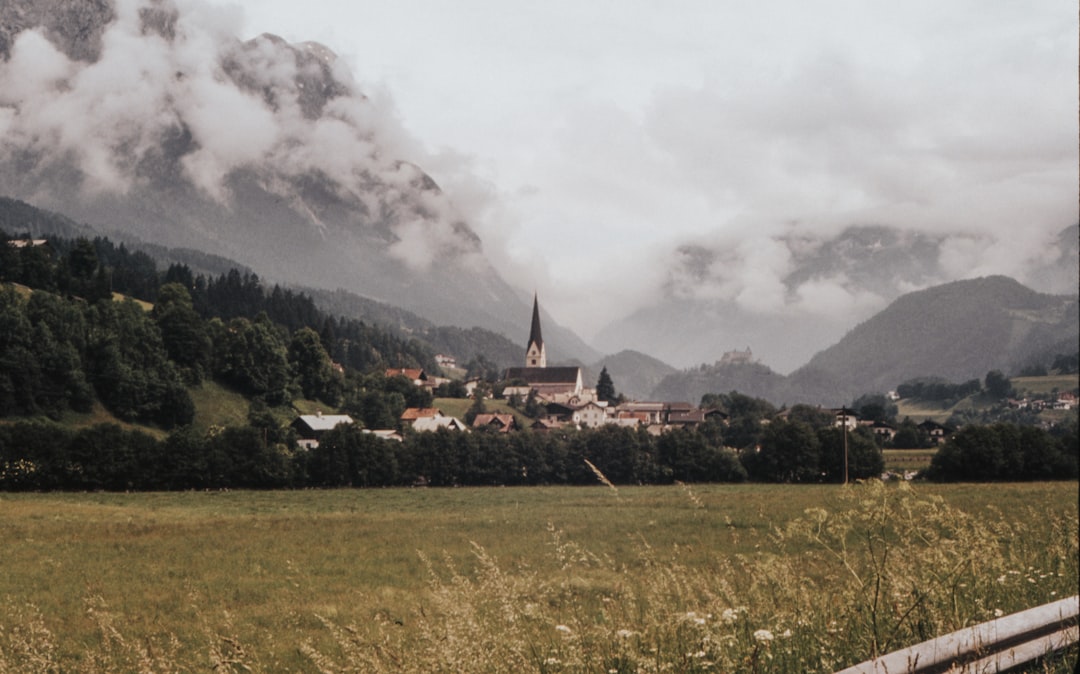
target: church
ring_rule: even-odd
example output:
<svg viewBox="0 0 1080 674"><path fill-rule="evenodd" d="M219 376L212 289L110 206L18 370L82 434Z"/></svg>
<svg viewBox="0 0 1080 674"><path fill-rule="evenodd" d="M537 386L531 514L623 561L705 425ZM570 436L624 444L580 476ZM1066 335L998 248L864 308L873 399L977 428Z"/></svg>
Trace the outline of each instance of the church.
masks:
<svg viewBox="0 0 1080 674"><path fill-rule="evenodd" d="M545 345L542 336L538 299L535 294L530 333L526 352L525 367L508 368L504 378L509 381L522 381L539 396L547 398L560 397L577 397L582 395L583 391L581 367L548 367Z"/></svg>

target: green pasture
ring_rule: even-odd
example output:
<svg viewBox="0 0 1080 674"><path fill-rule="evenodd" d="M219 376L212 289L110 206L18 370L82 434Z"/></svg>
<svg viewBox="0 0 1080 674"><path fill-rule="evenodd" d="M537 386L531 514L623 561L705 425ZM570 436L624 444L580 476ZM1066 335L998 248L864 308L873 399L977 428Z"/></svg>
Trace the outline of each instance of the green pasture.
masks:
<svg viewBox="0 0 1080 674"><path fill-rule="evenodd" d="M465 415L473 403L473 399L441 398L435 398L433 405L442 411L445 415L464 420ZM525 416L521 411L510 406L508 401L489 399L484 401L487 413L512 414L520 427L528 427L533 420Z"/></svg>
<svg viewBox="0 0 1080 674"><path fill-rule="evenodd" d="M1054 392L1075 391L1080 385L1080 374L1064 374L1060 375L1025 377L1014 377L1009 380L1019 395L1042 394L1048 394Z"/></svg>
<svg viewBox="0 0 1080 674"><path fill-rule="evenodd" d="M911 602L921 630L939 631L1076 593L1077 483L850 486L717 485L652 487L417 489L117 494L2 494L0 507L0 671L374 671L649 671L647 660L673 663L673 671L821 671L856 660L869 649L902 646L908 626L889 611L863 604L872 582L882 585L879 555L892 546L888 581L898 583L889 603ZM859 552L862 525L887 513L898 520L868 550L871 561ZM878 612L898 625L856 638L859 611ZM947 597L927 598L938 578L928 576L916 600L908 595L919 573L948 575Z"/></svg>

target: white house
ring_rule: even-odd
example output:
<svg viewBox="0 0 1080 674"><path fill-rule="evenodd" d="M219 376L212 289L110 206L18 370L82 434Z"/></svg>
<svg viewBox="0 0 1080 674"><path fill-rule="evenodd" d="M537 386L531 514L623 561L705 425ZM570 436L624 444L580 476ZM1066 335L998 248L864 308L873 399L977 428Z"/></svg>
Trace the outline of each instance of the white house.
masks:
<svg viewBox="0 0 1080 674"><path fill-rule="evenodd" d="M305 449L313 449L318 447L319 439L328 431L341 424L353 424L354 420L348 415L326 415L318 412L314 415L301 415L292 423L292 427L296 430L299 437L298 444Z"/></svg>

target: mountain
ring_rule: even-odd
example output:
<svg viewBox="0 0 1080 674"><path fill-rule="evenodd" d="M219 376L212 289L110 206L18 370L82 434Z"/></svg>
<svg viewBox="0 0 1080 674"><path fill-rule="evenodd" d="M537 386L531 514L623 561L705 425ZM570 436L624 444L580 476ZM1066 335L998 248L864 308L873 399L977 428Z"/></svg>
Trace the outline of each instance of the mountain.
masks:
<svg viewBox="0 0 1080 674"><path fill-rule="evenodd" d="M1076 297L1041 294L1007 277L997 276L954 282L903 296L871 319L857 326L835 345L817 354L795 374L824 373L851 393L884 392L911 378L935 375L954 382L983 378L990 369L1013 374L1028 364L1051 360L1056 353L1075 353L1080 335L1080 314Z"/></svg>
<svg viewBox="0 0 1080 674"><path fill-rule="evenodd" d="M131 237L173 249L191 249L237 261L270 282L345 291L416 313L434 324L483 328L516 338L531 315L527 299L497 275L462 210L416 162L423 157L396 118L392 103L361 92L346 66L327 48L316 43L291 44L268 33L247 41L235 39L227 17L164 0L117 4L107 0L7 0L0 9L0 185L7 195L65 215L121 241ZM600 354L549 318L545 333L553 351L591 360Z"/></svg>
<svg viewBox="0 0 1080 674"><path fill-rule="evenodd" d="M885 392L912 378L930 376L941 377L957 383L982 378L993 369L1012 375L1031 363L1049 365L1057 354L1075 354L1080 336L1080 318L1077 297L1039 293L1008 277L995 276L948 283L904 295L868 320L851 329L840 341L816 354L807 364L785 377L758 362L703 365L669 375L654 388L650 397L657 399L698 401L703 393L724 393L733 391L764 398L777 405L803 403L835 406L849 403L863 393Z"/></svg>
<svg viewBox="0 0 1080 674"><path fill-rule="evenodd" d="M727 393L734 391L756 398L762 398L773 402L778 400L787 401L784 395L786 378L760 363L721 364L717 363L713 365L704 365L668 375L655 386L649 399L655 400L691 402L695 404L699 403L703 395L710 393Z"/></svg>
<svg viewBox="0 0 1080 674"><path fill-rule="evenodd" d="M524 360L524 345L493 331L478 327L440 326L405 309L376 301L340 289L334 290L306 287L291 288L308 296L319 309L330 315L359 320L378 326L401 338L419 340L434 352L455 355L463 366L479 354L502 369L519 364ZM93 228L56 213L39 209L18 200L0 197L0 230L10 235L30 235L36 237L57 236L68 239L84 238L91 239L103 235ZM194 274L215 277L228 274L232 269L246 275L253 271L233 260L195 250L170 248L128 237L129 248L147 254L161 270L173 264L186 265ZM570 360L574 355L560 347L573 341L563 339L552 349L556 359ZM591 354L588 347L577 353Z"/></svg>
<svg viewBox="0 0 1080 674"><path fill-rule="evenodd" d="M990 237L947 235L909 231L884 226L858 225L831 236L813 236L793 231L766 241L768 251L746 251L736 243L726 246L713 243L682 246L673 258L659 300L603 328L592 341L603 350L637 349L681 367L718 361L724 352L749 346L760 361L781 372L791 372L808 361L817 352L837 342L846 332L906 293L952 281L969 270L952 263L957 252L993 245ZM1065 228L1039 259L1023 261L1030 285L1044 292L1076 295L1080 261L1077 246L1080 229L1075 225ZM771 269L758 269L755 255L763 259Z"/></svg>
<svg viewBox="0 0 1080 674"><path fill-rule="evenodd" d="M583 377L587 386L595 386L602 369L606 367L618 393L632 399L648 399L652 391L663 378L677 371L673 367L651 356L631 350L625 350L618 353L606 356L583 370Z"/></svg>

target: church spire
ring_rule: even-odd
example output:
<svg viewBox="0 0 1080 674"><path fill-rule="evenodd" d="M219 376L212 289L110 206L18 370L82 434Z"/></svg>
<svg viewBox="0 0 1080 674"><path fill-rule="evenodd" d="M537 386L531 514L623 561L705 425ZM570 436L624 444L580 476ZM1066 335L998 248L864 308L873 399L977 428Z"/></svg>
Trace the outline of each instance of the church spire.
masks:
<svg viewBox="0 0 1080 674"><path fill-rule="evenodd" d="M546 367L546 351L542 337L537 295L534 292L534 303L530 333L526 357L526 367L538 367L542 368Z"/></svg>

